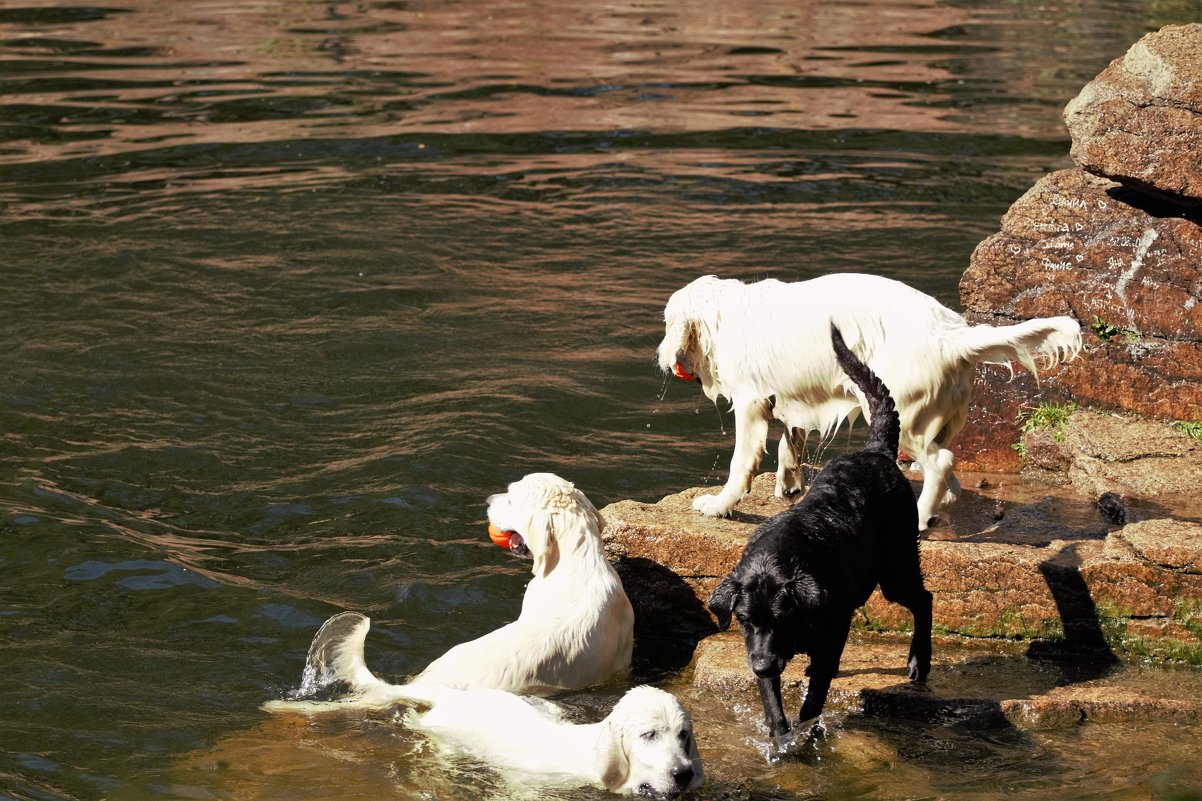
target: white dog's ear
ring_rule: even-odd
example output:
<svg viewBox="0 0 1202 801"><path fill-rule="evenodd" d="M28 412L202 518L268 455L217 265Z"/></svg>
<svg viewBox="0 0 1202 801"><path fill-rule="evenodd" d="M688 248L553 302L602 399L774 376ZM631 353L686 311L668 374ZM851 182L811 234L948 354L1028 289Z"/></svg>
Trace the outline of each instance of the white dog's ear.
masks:
<svg viewBox="0 0 1202 801"><path fill-rule="evenodd" d="M607 719L598 724L599 732L596 742L594 756L596 773L604 787L611 792L617 791L626 782L630 768L625 738L619 728Z"/></svg>
<svg viewBox="0 0 1202 801"><path fill-rule="evenodd" d="M692 363L691 368L700 372L704 368L712 372L708 367L714 356L715 333L719 327L720 310L718 299L721 282L717 276L702 276L673 294L665 307L665 336L660 345L657 355L660 368L666 371L670 371L682 351Z"/></svg>
<svg viewBox="0 0 1202 801"><path fill-rule="evenodd" d="M525 533L527 546L530 550L533 561L532 571L535 576L545 578L558 564L559 558L556 525L560 516L553 510L541 510L531 516L530 525Z"/></svg>
<svg viewBox="0 0 1202 801"><path fill-rule="evenodd" d="M689 739L690 740L689 755L690 762L694 771L694 778L690 784L690 788L699 786L705 782L705 774L703 764L696 741L695 731L691 731Z"/></svg>
<svg viewBox="0 0 1202 801"><path fill-rule="evenodd" d="M584 493L569 482L565 482L545 496L543 510L534 517L531 534L538 541L534 544L528 543L535 561L534 574L545 577L554 569L559 560L561 545L571 552L582 538L599 537L605 526L605 521Z"/></svg>
<svg viewBox="0 0 1202 801"><path fill-rule="evenodd" d="M689 318L681 316L674 316L665 320L665 335L657 352L657 361L661 369L670 372L682 353L688 354L695 339L694 324Z"/></svg>

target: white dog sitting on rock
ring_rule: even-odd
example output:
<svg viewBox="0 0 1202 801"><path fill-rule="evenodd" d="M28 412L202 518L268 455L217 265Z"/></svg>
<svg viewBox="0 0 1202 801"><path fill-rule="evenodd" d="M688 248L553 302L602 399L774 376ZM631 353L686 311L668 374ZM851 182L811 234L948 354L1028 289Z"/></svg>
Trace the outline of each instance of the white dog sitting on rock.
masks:
<svg viewBox="0 0 1202 801"><path fill-rule="evenodd" d="M851 420L864 409L864 401L836 363L828 342L831 323L838 325L848 343L889 388L901 417L901 447L921 466L925 477L918 504L920 530L959 494L959 484L953 472L955 460L948 444L964 425L977 363L1020 364L1034 373L1036 355L1049 366L1075 356L1081 348L1080 324L1070 317L1039 318L1008 326L969 325L962 316L905 284L882 277L860 274L832 274L792 284L770 279L751 284L705 275L672 294L665 309L665 335L657 352L659 367L682 378L698 380L710 401L722 396L732 403L737 437L727 482L719 494L697 496L693 508L710 517L727 516L749 489L764 452L770 418L781 420L787 428L778 446L777 496L804 490L801 463L809 431L830 437L845 418Z"/></svg>

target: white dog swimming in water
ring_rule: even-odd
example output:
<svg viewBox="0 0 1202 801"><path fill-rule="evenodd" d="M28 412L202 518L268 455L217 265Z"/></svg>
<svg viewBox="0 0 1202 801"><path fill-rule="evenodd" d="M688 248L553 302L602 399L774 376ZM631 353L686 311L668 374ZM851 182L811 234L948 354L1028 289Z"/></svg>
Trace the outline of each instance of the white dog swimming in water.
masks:
<svg viewBox="0 0 1202 801"><path fill-rule="evenodd" d="M657 351L659 367L682 378L699 380L706 396L715 401L720 394L732 403L737 436L728 479L719 494L697 496L693 508L708 516L727 516L749 489L765 448L769 419L780 419L787 429L778 446L777 496L804 490L801 462L809 431L831 436L844 419L852 420L865 405L835 361L828 340L832 322L840 328L846 340L889 388L901 418L901 447L923 468L924 482L918 504L920 530L959 494L959 484L953 473L955 458L948 445L965 423L977 363L1021 364L1035 373L1034 356L1042 357L1048 367L1076 355L1081 348L1080 323L1068 317L1040 318L1008 326L968 325L962 316L907 285L884 277L856 274L833 274L790 284L771 279L751 284L705 275L672 294L665 308L665 335Z"/></svg>
<svg viewBox="0 0 1202 801"><path fill-rule="evenodd" d="M621 698L607 717L594 724L574 724L566 721L558 707L543 699L525 699L502 690L480 689L461 690L430 684L388 685L386 694L364 663L363 648L370 621L357 613L344 613L331 619L318 633L311 648L306 673L326 675L326 685L342 685L351 693L339 701L274 701L263 705L267 711L313 713L337 709L389 706L398 703L416 705L403 715L406 726L425 733L445 748L487 762L510 780L549 785L594 785L617 793L672 798L703 782L703 771L688 713L673 695L652 687L635 687Z"/></svg>

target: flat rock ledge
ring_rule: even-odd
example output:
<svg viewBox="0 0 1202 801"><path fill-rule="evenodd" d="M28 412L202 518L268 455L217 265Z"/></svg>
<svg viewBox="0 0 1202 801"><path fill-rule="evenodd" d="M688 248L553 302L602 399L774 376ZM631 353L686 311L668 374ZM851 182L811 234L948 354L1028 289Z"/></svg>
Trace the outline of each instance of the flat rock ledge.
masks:
<svg viewBox="0 0 1202 801"><path fill-rule="evenodd" d="M1145 665L1120 665L1106 661L1061 660L1056 654L1041 655L1038 648L1019 648L1014 643L935 638L932 670L924 686L908 682L903 669L909 638L856 632L849 642L824 711L828 714L852 714L990 729L1010 727L1024 730L1067 728L1086 721L1098 723L1136 723L1155 721L1197 725L1202 721L1202 674L1194 670L1166 670ZM693 665L692 680L695 687L730 702L745 704L758 722L759 704L740 636L732 631L709 638L699 646ZM797 714L806 684L803 658L792 661L781 679L786 711Z"/></svg>
<svg viewBox="0 0 1202 801"><path fill-rule="evenodd" d="M1086 720L1156 719L1202 721L1202 673L1187 666L1202 665L1202 519L1163 498L1140 500L1111 494L1100 497L1037 476L960 473L964 491L946 519L923 535L921 549L927 588L933 593L937 660L927 689L912 688L903 675L910 613L875 594L858 613L829 709L921 719L955 719L983 725L1055 726ZM688 665L697 687L738 697L756 707L754 687L737 632L720 633L703 601L740 556L747 538L760 522L788 507L788 502L773 497L774 475L761 474L731 519L704 518L690 508L693 498L714 488L691 488L653 503L624 500L603 508L606 547L636 610L635 639L643 645L674 640L680 669ZM1185 693L1142 686L1141 674L1168 666ZM792 662L784 680L795 694L804 684L804 657Z"/></svg>

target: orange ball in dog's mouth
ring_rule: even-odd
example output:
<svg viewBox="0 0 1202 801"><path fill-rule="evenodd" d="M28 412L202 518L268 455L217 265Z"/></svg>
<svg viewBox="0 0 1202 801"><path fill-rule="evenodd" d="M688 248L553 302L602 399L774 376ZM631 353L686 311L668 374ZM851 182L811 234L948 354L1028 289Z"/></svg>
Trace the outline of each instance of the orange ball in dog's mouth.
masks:
<svg viewBox="0 0 1202 801"><path fill-rule="evenodd" d="M673 367L673 374L677 377L689 381L696 380L694 375L689 373L677 362Z"/></svg>
<svg viewBox="0 0 1202 801"><path fill-rule="evenodd" d="M496 545L509 550L514 554L520 556L528 556L530 553L523 537L517 531L505 531L490 522L488 526L488 533L491 539Z"/></svg>
<svg viewBox="0 0 1202 801"><path fill-rule="evenodd" d="M497 545L504 548L509 548L511 544L512 531L503 531L491 522L488 525L488 533L492 541Z"/></svg>

